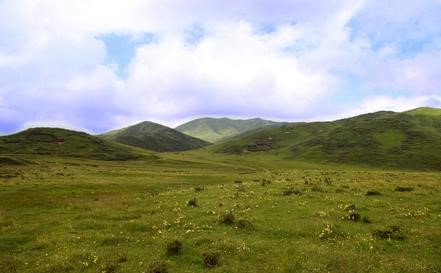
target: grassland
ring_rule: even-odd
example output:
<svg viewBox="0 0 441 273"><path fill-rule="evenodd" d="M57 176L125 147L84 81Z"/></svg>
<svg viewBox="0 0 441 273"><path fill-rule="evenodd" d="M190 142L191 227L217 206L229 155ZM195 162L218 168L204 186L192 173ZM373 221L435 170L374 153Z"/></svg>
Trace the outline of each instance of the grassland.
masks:
<svg viewBox="0 0 441 273"><path fill-rule="evenodd" d="M401 170L386 170L332 164L324 165L291 160L287 161L268 153L254 153L243 156L214 154L207 150L182 153L168 153L142 157L134 161L106 161L37 155L3 155L10 158L0 165L0 272L40 273L82 272L283 272L441 272L441 172L416 172ZM175 239L182 243L181 249L172 243ZM386 144L391 136L383 135ZM28 162L25 164L14 164L10 162Z"/></svg>

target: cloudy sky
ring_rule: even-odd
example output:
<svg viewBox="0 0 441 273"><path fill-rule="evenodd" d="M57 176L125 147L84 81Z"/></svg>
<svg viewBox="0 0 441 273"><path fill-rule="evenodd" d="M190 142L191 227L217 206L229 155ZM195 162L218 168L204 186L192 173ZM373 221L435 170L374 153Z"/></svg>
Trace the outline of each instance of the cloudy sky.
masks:
<svg viewBox="0 0 441 273"><path fill-rule="evenodd" d="M441 107L441 0L333 0L321 1L299 0L77 0L0 0L0 133L8 133L35 126L59 126L96 133L146 120L156 121L172 126L192 118L205 116L258 117L279 120L326 120L380 110L404 110L424 105Z"/></svg>

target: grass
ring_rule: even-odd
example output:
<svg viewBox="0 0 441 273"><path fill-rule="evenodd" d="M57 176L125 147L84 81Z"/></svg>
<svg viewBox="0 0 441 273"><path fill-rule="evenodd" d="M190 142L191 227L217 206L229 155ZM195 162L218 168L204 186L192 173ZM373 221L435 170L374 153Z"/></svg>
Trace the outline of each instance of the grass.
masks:
<svg viewBox="0 0 441 273"><path fill-rule="evenodd" d="M16 159L29 161L34 164L0 165L0 174L17 174L0 176L0 272L46 273L55 272L192 272L343 272L439 272L441 268L439 248L441 244L440 215L441 173L384 170L340 165L325 165L297 161L279 162L270 154L257 154L248 156L213 154L206 150L183 153L167 153L132 161L106 161L31 155ZM234 215L232 224L222 224L223 215ZM292 189L302 193L285 195L282 192ZM197 200L197 206L188 206L188 200ZM354 212L358 214L357 221L348 220ZM397 188L412 188L414 191L396 191ZM365 196L369 190L382 193ZM180 254L170 256L169 248Z"/></svg>

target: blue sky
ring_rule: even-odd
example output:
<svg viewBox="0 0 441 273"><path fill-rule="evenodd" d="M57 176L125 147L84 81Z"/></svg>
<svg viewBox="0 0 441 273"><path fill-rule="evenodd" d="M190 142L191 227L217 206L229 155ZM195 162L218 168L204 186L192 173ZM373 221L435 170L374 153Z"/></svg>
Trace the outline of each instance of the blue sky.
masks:
<svg viewBox="0 0 441 273"><path fill-rule="evenodd" d="M36 126L57 126L97 133L146 120L150 120L173 126L196 117L209 116L225 116L241 118L261 117L270 119L291 121L328 120L379 110L401 111L421 106L441 107L441 0L402 1L352 0L309 1L299 0L214 1L192 0L185 1L171 0L84 1L17 0L13 1L0 1L0 135Z"/></svg>

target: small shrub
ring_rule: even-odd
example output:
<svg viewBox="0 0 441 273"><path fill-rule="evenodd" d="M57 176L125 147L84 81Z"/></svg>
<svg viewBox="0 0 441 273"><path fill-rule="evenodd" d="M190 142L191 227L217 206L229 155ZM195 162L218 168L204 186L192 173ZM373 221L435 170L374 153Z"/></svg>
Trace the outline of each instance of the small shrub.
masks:
<svg viewBox="0 0 441 273"><path fill-rule="evenodd" d="M113 273L117 271L118 266L115 264L113 263L109 263L107 264L103 267L101 272L104 273Z"/></svg>
<svg viewBox="0 0 441 273"><path fill-rule="evenodd" d="M362 218L362 222L366 224L369 224L373 222L368 218L369 217L364 216Z"/></svg>
<svg viewBox="0 0 441 273"><path fill-rule="evenodd" d="M347 214L347 215L344 216L344 220L345 219L357 222L358 221L360 220L360 213L359 215L358 211L354 210L349 210Z"/></svg>
<svg viewBox="0 0 441 273"><path fill-rule="evenodd" d="M182 242L179 240L174 240L168 243L167 243L166 247L166 251L167 255L180 255L182 251Z"/></svg>
<svg viewBox="0 0 441 273"><path fill-rule="evenodd" d="M249 221L244 219L241 219L236 222L236 227L237 229L246 230L253 230L255 229L253 224Z"/></svg>
<svg viewBox="0 0 441 273"><path fill-rule="evenodd" d="M245 186L242 184L238 184L236 185L235 186L236 190L239 192L245 192Z"/></svg>
<svg viewBox="0 0 441 273"><path fill-rule="evenodd" d="M127 262L127 256L125 255L119 255L117 259L116 260L117 263L123 263Z"/></svg>
<svg viewBox="0 0 441 273"><path fill-rule="evenodd" d="M204 190L205 188L202 186L197 186L195 187L194 188L195 192L200 192Z"/></svg>
<svg viewBox="0 0 441 273"><path fill-rule="evenodd" d="M354 210L356 210L356 206L353 204L349 204L351 205L347 205L343 208L347 211Z"/></svg>
<svg viewBox="0 0 441 273"><path fill-rule="evenodd" d="M197 201L197 199L195 198L192 199L187 202L188 207L189 206L192 207L196 207L198 206Z"/></svg>
<svg viewBox="0 0 441 273"><path fill-rule="evenodd" d="M314 192L325 192L322 187L318 186L319 185L315 185L311 187L311 191Z"/></svg>
<svg viewBox="0 0 441 273"><path fill-rule="evenodd" d="M220 216L220 222L223 224L231 225L235 223L235 217L233 213L228 211L227 212Z"/></svg>
<svg viewBox="0 0 441 273"><path fill-rule="evenodd" d="M168 273L168 266L165 262L161 261L154 261L149 264L148 271L150 273Z"/></svg>
<svg viewBox="0 0 441 273"><path fill-rule="evenodd" d="M320 232L318 237L322 240L328 240L333 241L344 237L344 233L343 235L338 229L338 227L334 226L335 225L329 223L325 223L323 226L321 231Z"/></svg>
<svg viewBox="0 0 441 273"><path fill-rule="evenodd" d="M214 252L210 251L212 252L204 252L202 255L203 262L206 267L211 268L217 266L219 263L220 254L218 252Z"/></svg>
<svg viewBox="0 0 441 273"><path fill-rule="evenodd" d="M382 194L378 191L374 190L369 190L371 191L367 191L365 194L365 196L377 196Z"/></svg>
<svg viewBox="0 0 441 273"><path fill-rule="evenodd" d="M266 179L262 179L261 181L261 185L264 186L268 185L272 183L270 180Z"/></svg>
<svg viewBox="0 0 441 273"><path fill-rule="evenodd" d="M286 196L295 195L302 195L302 192L298 189L293 188L289 188L289 189L283 191L282 194L282 195Z"/></svg>
<svg viewBox="0 0 441 273"><path fill-rule="evenodd" d="M237 184L241 184L244 182L240 180L235 180L235 182L233 183Z"/></svg>
<svg viewBox="0 0 441 273"><path fill-rule="evenodd" d="M376 230L372 232L372 236L378 239L389 240L403 240L406 238L405 237L402 233L400 227L396 226L388 226L387 228Z"/></svg>
<svg viewBox="0 0 441 273"><path fill-rule="evenodd" d="M394 190L394 191L399 192L410 192L414 190L412 187L405 187L397 186Z"/></svg>

